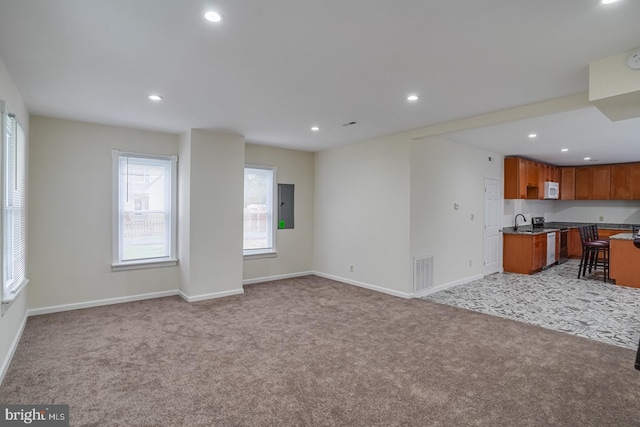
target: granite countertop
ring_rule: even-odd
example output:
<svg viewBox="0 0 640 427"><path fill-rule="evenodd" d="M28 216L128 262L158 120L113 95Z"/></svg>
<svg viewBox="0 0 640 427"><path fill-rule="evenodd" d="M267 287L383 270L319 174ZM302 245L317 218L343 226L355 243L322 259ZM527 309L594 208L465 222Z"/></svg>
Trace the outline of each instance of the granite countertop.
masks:
<svg viewBox="0 0 640 427"><path fill-rule="evenodd" d="M530 226L519 226L517 231L512 227L507 227L502 230L504 234L529 235L535 235L546 234L550 232L557 232L561 230L558 228L552 228L548 227L540 228L535 228L535 229Z"/></svg>
<svg viewBox="0 0 640 427"><path fill-rule="evenodd" d="M618 233L620 234L616 234L609 237L609 239L622 240L634 240L636 236L635 234L631 233Z"/></svg>
<svg viewBox="0 0 640 427"><path fill-rule="evenodd" d="M562 229L571 228L575 228L586 225L594 224L595 223L566 222L546 222L544 228L534 228L529 224L525 224L519 225L517 231L516 231L514 227L503 227L503 233L506 234L538 235L552 232L556 232ZM598 228L603 229L626 231L631 231L632 226L628 224L598 223L597 222Z"/></svg>

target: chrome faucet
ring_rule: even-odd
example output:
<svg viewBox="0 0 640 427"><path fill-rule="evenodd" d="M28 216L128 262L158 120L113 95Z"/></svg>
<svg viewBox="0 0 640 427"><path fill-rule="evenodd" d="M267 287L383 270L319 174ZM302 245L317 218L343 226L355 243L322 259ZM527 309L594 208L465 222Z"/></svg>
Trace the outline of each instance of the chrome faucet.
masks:
<svg viewBox="0 0 640 427"><path fill-rule="evenodd" d="M518 214L515 216L514 223L514 231L517 231L518 227L518 223L517 220L519 216L522 216L525 223L526 223L526 217L522 214Z"/></svg>

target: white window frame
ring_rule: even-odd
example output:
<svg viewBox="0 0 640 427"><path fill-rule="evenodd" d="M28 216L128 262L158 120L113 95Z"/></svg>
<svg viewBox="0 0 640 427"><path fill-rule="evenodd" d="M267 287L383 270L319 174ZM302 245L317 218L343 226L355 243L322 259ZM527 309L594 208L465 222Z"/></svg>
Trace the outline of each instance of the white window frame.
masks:
<svg viewBox="0 0 640 427"><path fill-rule="evenodd" d="M112 271L174 266L178 264L177 253L177 165L178 159L176 155L168 156L128 152L112 149ZM170 195L168 199L169 209L169 226L166 231L169 244L169 255L155 258L143 258L132 260L122 260L123 249L121 236L122 232L121 225L122 212L120 197L121 193L120 186L124 184L120 181L121 176L120 169L120 162L121 158L136 158L140 159L170 161L170 167Z"/></svg>
<svg viewBox="0 0 640 427"><path fill-rule="evenodd" d="M1 161L0 186L2 190L2 209L0 215L2 242L1 250L2 254L2 285L0 291L3 304L9 304L18 297L29 281L26 276L27 250L27 169L28 147L24 130L13 114L9 113L7 105L4 101L0 101L2 148L0 152ZM11 197L15 194L17 198Z"/></svg>
<svg viewBox="0 0 640 427"><path fill-rule="evenodd" d="M243 253L244 259L270 258L277 256L276 244L277 216L278 213L277 208L277 166L270 166L251 164L245 164L244 169L255 169L268 170L272 172L272 186L271 199L269 204L271 209L271 226L269 230L271 238L271 248L249 249L244 249L244 234L243 237Z"/></svg>

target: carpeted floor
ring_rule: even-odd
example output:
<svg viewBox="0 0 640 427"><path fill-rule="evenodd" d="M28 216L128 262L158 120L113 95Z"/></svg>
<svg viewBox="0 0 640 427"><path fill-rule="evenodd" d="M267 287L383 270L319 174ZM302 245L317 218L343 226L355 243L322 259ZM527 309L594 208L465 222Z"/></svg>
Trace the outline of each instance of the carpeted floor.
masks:
<svg viewBox="0 0 640 427"><path fill-rule="evenodd" d="M316 277L307 277L247 286L245 295L190 304L173 297L31 317L0 391L0 403L69 403L72 425L93 426L195 426L640 426L640 373L634 369L634 351L514 321L418 299L405 300Z"/></svg>

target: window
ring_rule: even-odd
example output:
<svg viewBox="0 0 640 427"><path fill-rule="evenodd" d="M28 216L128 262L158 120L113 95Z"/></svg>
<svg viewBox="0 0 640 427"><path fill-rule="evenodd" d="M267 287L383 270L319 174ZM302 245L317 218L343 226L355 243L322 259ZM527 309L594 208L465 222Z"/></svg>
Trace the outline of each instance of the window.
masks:
<svg viewBox="0 0 640 427"><path fill-rule="evenodd" d="M113 265L114 270L155 266L175 265L177 261L176 256L176 156L159 156L121 152L114 149L113 154L114 193L113 198Z"/></svg>
<svg viewBox="0 0 640 427"><path fill-rule="evenodd" d="M3 201L2 216L2 233L3 237L2 256L3 285L2 290L2 302L8 302L13 300L17 297L18 293L28 282L26 275L26 164L27 150L25 133L13 115L7 112L6 104L0 100L2 111L2 132L3 136L2 163L2 197Z"/></svg>
<svg viewBox="0 0 640 427"><path fill-rule="evenodd" d="M244 171L244 205L243 248L245 256L275 256L275 229L274 204L276 167L246 165Z"/></svg>

